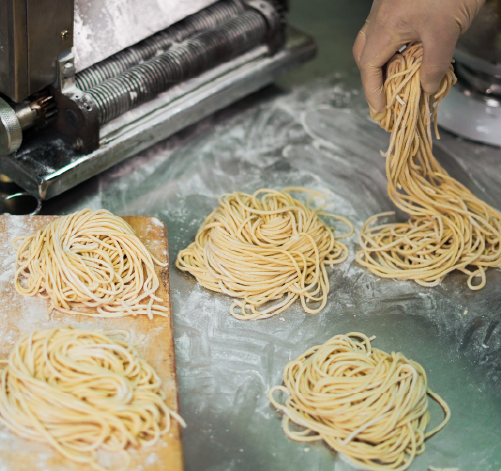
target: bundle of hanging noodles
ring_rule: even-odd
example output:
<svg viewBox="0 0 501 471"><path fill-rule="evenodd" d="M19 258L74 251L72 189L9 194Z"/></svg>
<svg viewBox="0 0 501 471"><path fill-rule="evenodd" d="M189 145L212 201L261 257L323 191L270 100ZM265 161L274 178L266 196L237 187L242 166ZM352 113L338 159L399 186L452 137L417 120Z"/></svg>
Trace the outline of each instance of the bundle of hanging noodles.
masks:
<svg viewBox="0 0 501 471"><path fill-rule="evenodd" d="M381 127L391 133L389 148L385 154L389 196L396 206L411 216L408 222L402 223L373 225L379 217L394 213L385 213L370 217L362 228L360 242L362 249L357 255L357 261L381 277L412 280L424 286L434 286L440 283L449 272L459 270L468 275L467 286L474 290L482 289L486 282L485 271L487 267L499 267L501 263L501 217L498 212L475 196L463 185L450 176L439 164L432 153L432 122L438 139L436 116L441 101L456 81L452 65L443 79L439 91L433 96L426 95L420 87L420 70L423 54L422 43L413 43L400 53L396 54L388 64L386 81L384 85L388 103L385 115L378 120Z"/></svg>

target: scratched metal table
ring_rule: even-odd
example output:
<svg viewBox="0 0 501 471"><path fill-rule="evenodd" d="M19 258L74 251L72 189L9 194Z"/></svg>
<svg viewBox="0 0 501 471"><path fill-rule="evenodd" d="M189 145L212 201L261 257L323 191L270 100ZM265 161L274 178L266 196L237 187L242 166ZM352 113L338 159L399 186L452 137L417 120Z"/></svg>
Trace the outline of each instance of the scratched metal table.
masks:
<svg viewBox="0 0 501 471"><path fill-rule="evenodd" d="M187 471L271 470L276 471L353 470L322 443L305 445L291 442L282 434L279 415L270 407L265 393L269 385L279 384L284 364L310 347L323 342L335 334L360 331L377 336L375 347L402 352L426 367L431 388L442 396L452 408L452 419L444 430L427 442L426 451L413 462L411 470L426 470L429 466L475 471L496 471L501 470L501 271L489 269L487 287L479 292L468 291L463 274L452 274L437 288L423 288L414 283L378 279L352 261L357 245L355 236L349 240L350 260L328 271L332 289L324 312L310 317L297 304L281 316L262 321L241 322L229 316L229 298L200 288L192 278L179 273L173 265L177 252L193 240L196 230L215 205L218 195L236 190L251 192L261 187L280 188L289 185L300 185L328 192L337 212L353 220L358 230L367 216L392 209L385 187L384 160L378 153L387 146L388 136L369 120L350 54L351 43L367 12L368 2L320 0L313 2L299 0L293 4L293 23L318 36L320 48L319 59L280 82L157 146L45 204L44 214L65 214L84 207L106 208L118 214L149 214L165 220L170 232L171 280L181 411L189 426L183 434ZM501 150L468 143L445 133L436 153L446 168L475 193L496 207L501 208ZM432 405L432 425L441 419L439 408Z"/></svg>

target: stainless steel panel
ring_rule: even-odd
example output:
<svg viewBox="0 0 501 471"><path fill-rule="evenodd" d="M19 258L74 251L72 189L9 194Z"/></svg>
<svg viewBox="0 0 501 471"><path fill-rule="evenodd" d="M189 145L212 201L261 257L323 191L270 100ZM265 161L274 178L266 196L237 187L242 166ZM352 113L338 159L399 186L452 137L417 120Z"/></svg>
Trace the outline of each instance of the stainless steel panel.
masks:
<svg viewBox="0 0 501 471"><path fill-rule="evenodd" d="M17 103L29 95L27 38L26 9L25 0L0 0L0 92Z"/></svg>
<svg viewBox="0 0 501 471"><path fill-rule="evenodd" d="M73 47L73 27L74 5L73 0L27 0L27 34L29 91L30 95L39 91L54 82L57 76L56 62L58 54Z"/></svg>
<svg viewBox="0 0 501 471"><path fill-rule="evenodd" d="M438 121L441 126L453 133L469 139L494 145L501 146L501 102L494 98L483 97L473 93L467 93L458 86L451 90L450 94L444 100L438 114Z"/></svg>
<svg viewBox="0 0 501 471"><path fill-rule="evenodd" d="M56 62L58 54L72 47L73 27L73 0L0 0L0 92L15 102L19 102L54 82L56 78Z"/></svg>
<svg viewBox="0 0 501 471"><path fill-rule="evenodd" d="M75 51L77 72L82 70L140 41L211 4L217 0L75 0Z"/></svg>

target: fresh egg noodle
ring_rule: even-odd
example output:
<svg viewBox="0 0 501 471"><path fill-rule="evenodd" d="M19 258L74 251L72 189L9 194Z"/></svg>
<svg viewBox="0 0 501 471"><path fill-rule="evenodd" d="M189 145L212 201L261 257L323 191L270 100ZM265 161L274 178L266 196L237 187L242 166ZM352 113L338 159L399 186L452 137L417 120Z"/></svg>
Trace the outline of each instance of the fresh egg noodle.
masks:
<svg viewBox="0 0 501 471"><path fill-rule="evenodd" d="M399 471L407 469L416 455L425 450L425 440L442 429L450 418L450 411L447 405L439 396L428 389L426 375L422 366L408 359L401 353L386 353L371 346L372 339L363 334L355 332L344 335L336 335L324 344L313 347L286 365L283 374L283 386L276 386L270 389L268 396L271 403L284 413L283 428L286 435L293 440L303 442L323 440L337 452L342 454L357 467L372 470L388 470ZM430 419L427 395L431 396L444 410L445 418L435 429L425 432ZM287 397L283 405L276 397L278 391ZM299 426L302 430L291 430L290 421Z"/></svg>
<svg viewBox="0 0 501 471"><path fill-rule="evenodd" d="M329 291L329 283L326 266L342 263L348 256L348 248L338 240L353 234L353 225L346 219L312 206L313 199L326 198L323 194L302 188L287 188L281 191L261 189L252 194L236 192L219 197L219 206L207 218L199 230L193 243L179 253L176 262L177 267L192 274L200 284L211 290L224 293L236 299L230 309L231 314L238 319L265 319L280 313L287 309L299 297L304 310L310 314L316 314L324 308ZM334 228L328 226L320 217L339 219L349 227L349 234L334 236ZM310 196L305 203L293 197L290 193L306 193Z"/></svg>
<svg viewBox="0 0 501 471"><path fill-rule="evenodd" d="M167 266L153 257L135 233L131 226L122 219L105 210L94 211L85 209L73 214L57 218L43 229L32 235L16 237L13 242L17 252L15 281L16 291L25 296L39 296L50 299L51 309L71 314L84 314L96 317L119 317L129 315L148 315L149 319L154 315L169 316L169 310L155 294L160 284L154 265Z"/></svg>
<svg viewBox="0 0 501 471"><path fill-rule="evenodd" d="M480 289L486 285L486 267L499 267L501 263L501 216L496 210L476 197L463 185L450 176L439 164L432 153L432 122L438 135L436 115L441 101L449 92L456 79L451 65L442 81L439 91L433 96L429 96L422 91L420 84L420 69L423 56L422 43L414 43L392 58L387 67L387 76L384 86L388 104L384 116L377 117L381 127L391 133L389 148L385 154L389 196L396 206L410 215L409 222L392 224L377 224L377 218L393 213L385 213L369 218L361 230L360 242L362 249L357 255L357 261L381 277L409 280L413 280L424 286L438 285L448 273L458 270L468 275L467 286L474 291Z"/></svg>
<svg viewBox="0 0 501 471"><path fill-rule="evenodd" d="M101 449L114 452L124 452L127 459L122 469L126 469L130 460L127 447L151 446L170 430L172 417L185 427L183 419L166 405L166 395L161 388L161 380L151 366L139 358L136 348L128 343L130 333L121 331L109 332L80 330L69 327L59 327L30 333L22 337L15 345L8 360L1 361L4 365L1 375L0 400L0 422L20 437L49 444L72 461L82 464L87 464L100 471L106 469L97 462L97 451ZM124 334L124 341L111 338Z"/></svg>

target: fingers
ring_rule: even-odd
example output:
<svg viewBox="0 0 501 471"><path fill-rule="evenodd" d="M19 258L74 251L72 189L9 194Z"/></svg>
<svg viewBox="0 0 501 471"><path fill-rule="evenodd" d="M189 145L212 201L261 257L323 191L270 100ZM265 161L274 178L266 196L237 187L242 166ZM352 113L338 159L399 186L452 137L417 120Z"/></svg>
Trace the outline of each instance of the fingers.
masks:
<svg viewBox="0 0 501 471"><path fill-rule="evenodd" d="M386 105L386 99L383 86L383 67L394 54L406 43L397 36L391 35L384 29L379 29L366 38L363 29L357 38L354 47L354 54L359 52L362 42L359 38L362 32L365 39L362 51L357 62L361 75L364 90L372 115L377 115L385 111Z"/></svg>
<svg viewBox="0 0 501 471"><path fill-rule="evenodd" d="M422 38L423 48L423 60L421 68L421 85L423 90L429 94L435 94L439 88L442 80L446 73L452 61L456 43L460 33L459 28L452 28L446 32L442 31L434 34L426 35Z"/></svg>

